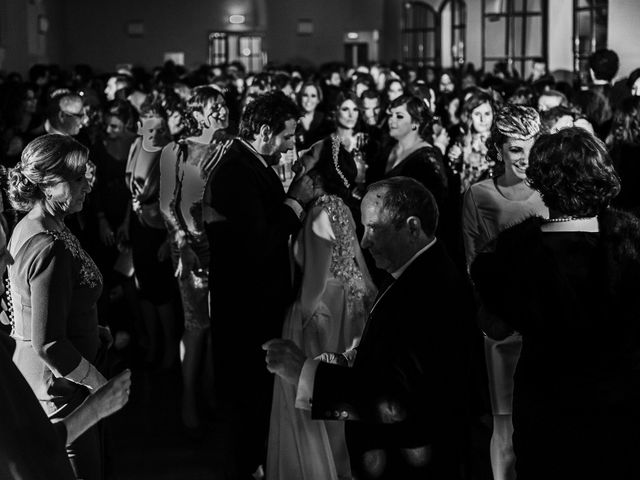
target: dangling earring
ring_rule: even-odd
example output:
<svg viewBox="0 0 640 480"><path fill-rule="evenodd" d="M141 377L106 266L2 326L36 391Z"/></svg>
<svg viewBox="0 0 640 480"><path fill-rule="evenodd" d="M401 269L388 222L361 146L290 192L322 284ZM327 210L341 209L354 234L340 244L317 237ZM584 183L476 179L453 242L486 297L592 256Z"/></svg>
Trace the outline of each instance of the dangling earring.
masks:
<svg viewBox="0 0 640 480"><path fill-rule="evenodd" d="M415 131L419 128L418 127L417 125L413 125L412 128L413 131Z"/></svg>

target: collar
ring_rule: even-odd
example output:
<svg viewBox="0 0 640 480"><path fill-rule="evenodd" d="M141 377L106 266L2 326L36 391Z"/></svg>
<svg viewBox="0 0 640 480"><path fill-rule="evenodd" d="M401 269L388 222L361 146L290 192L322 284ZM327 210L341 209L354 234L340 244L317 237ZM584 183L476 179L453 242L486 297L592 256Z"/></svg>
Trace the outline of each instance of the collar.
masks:
<svg viewBox="0 0 640 480"><path fill-rule="evenodd" d="M397 270L391 274L396 281L410 265L412 263L421 255L425 252L435 244L438 238L434 238L432 241L420 250L412 257L401 267Z"/></svg>
<svg viewBox="0 0 640 480"><path fill-rule="evenodd" d="M247 147L254 155L264 166L266 168L270 167L268 165L262 156L255 148L255 147L245 140L239 137L239 141Z"/></svg>
<svg viewBox="0 0 640 480"><path fill-rule="evenodd" d="M47 133L52 134L56 134L63 135L67 136L68 135L54 128L48 119L46 120L45 121L44 128Z"/></svg>

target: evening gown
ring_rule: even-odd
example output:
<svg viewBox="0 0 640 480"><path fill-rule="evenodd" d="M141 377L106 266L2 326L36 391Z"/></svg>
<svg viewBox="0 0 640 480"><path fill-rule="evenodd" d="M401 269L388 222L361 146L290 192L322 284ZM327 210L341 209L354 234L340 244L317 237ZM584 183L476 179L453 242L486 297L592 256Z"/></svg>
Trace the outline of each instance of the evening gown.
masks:
<svg viewBox="0 0 640 480"><path fill-rule="evenodd" d="M355 233L355 223L349 209L339 197L324 194L312 204L306 218L305 224L293 246L295 262L302 270L302 280L297 299L289 310L283 328L283 338L291 340L301 348L308 358L314 358L324 352L344 352L357 345L363 329L373 291ZM267 479L329 480L350 477L350 468L344 435L344 422L327 422L311 419L310 411L295 408L296 388L276 376L274 388L269 437L267 464Z"/></svg>
<svg viewBox="0 0 640 480"><path fill-rule="evenodd" d="M491 242L497 238L500 232L529 218L537 215L547 217L548 211L539 193L533 190L530 196L522 200L509 200L499 190L496 178L490 178L471 185L464 196L462 216L463 222L463 235L467 264L469 268L478 254L491 249ZM522 338L518 331L501 340L495 340L487 336L485 338L485 356L488 374L490 398L493 415L512 415L513 377L522 347Z"/></svg>

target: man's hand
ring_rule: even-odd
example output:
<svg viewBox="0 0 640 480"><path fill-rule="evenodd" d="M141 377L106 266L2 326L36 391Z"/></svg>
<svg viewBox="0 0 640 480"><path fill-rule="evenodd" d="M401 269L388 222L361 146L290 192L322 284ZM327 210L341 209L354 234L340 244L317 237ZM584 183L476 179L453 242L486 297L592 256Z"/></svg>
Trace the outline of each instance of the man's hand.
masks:
<svg viewBox="0 0 640 480"><path fill-rule="evenodd" d="M274 373L290 384L297 385L306 357L302 350L299 349L296 344L289 340L277 339L273 339L262 345L262 349L266 351L266 361L269 372Z"/></svg>

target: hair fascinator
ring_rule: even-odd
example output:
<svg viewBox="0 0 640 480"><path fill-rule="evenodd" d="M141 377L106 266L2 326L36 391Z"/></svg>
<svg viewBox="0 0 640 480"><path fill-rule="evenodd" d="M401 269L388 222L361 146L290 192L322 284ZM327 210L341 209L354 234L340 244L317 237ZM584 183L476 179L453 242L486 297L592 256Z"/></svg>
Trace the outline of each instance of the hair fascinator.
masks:
<svg viewBox="0 0 640 480"><path fill-rule="evenodd" d="M541 126L540 117L537 111L533 108L519 105L505 104L499 110L494 120L494 125L498 132L507 137L522 140L528 140L536 136L540 131Z"/></svg>

